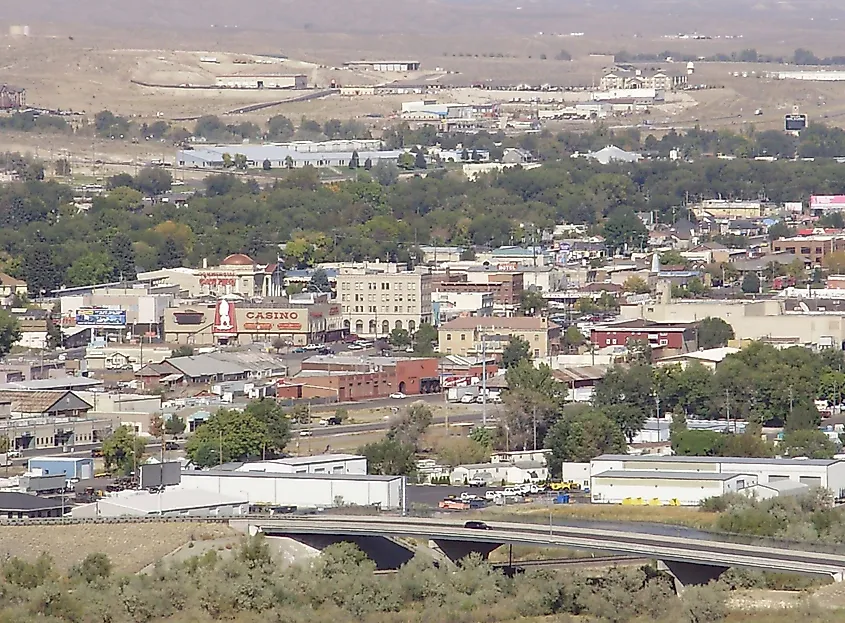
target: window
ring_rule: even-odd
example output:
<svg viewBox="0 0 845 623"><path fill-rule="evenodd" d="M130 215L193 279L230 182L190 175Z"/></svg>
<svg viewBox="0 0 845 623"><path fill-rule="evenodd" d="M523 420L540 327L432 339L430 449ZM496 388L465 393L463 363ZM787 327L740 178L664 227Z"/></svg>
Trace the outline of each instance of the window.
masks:
<svg viewBox="0 0 845 623"><path fill-rule="evenodd" d="M801 247L800 252L801 254L808 255L811 253L810 247Z"/></svg>
<svg viewBox="0 0 845 623"><path fill-rule="evenodd" d="M452 339L452 335L449 333L446 334L446 339L447 341L451 341Z"/></svg>
<svg viewBox="0 0 845 623"><path fill-rule="evenodd" d="M534 349L534 357L537 358L540 356L540 350L538 349Z"/></svg>
<svg viewBox="0 0 845 623"><path fill-rule="evenodd" d="M466 339L466 334L462 334L464 333L460 334L460 339L461 341L465 341Z"/></svg>

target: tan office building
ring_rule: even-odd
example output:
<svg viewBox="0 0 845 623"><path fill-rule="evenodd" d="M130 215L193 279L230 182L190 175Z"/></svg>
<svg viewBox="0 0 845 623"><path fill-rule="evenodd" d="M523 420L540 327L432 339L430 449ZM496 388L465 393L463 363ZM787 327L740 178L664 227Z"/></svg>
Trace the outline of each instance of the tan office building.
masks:
<svg viewBox="0 0 845 623"><path fill-rule="evenodd" d="M431 293L432 289L432 276L428 272L408 271L399 271L395 264L385 265L385 271L379 271L377 267L340 267L337 279L337 294L342 310L344 327L353 333L370 337L387 336L393 329L405 329L414 334L421 323L432 323Z"/></svg>
<svg viewBox="0 0 845 623"><path fill-rule="evenodd" d="M536 359L555 355L559 352L560 326L541 317L465 317L453 320L438 327L438 349L440 353L463 356L482 354L483 342L485 352L490 355L501 355L511 338L520 337L529 343L532 356Z"/></svg>

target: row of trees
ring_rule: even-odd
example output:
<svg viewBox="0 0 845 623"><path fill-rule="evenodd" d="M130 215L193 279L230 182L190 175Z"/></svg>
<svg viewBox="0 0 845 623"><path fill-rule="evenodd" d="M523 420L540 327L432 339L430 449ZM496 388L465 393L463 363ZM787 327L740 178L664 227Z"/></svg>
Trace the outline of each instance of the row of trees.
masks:
<svg viewBox="0 0 845 623"><path fill-rule="evenodd" d="M304 621L332 623L414 621L421 623L486 621L493 623L528 618L578 619L622 623L647 620L657 623L716 623L728 616L727 593L723 586L688 587L680 598L675 595L671 578L648 567L625 567L596 572L533 571L508 577L473 554L455 569L436 564L431 557L417 556L394 574L382 575L362 551L347 543L329 546L315 559L292 564L274 557L266 540L258 534L223 555L211 548L204 555L157 566L153 573L132 575L115 571L112 561L102 554L91 554L65 574L60 573L46 553L31 562L16 558L5 560L0 568L0 619L11 622L41 620L47 623L94 621L184 623L283 621Z"/></svg>

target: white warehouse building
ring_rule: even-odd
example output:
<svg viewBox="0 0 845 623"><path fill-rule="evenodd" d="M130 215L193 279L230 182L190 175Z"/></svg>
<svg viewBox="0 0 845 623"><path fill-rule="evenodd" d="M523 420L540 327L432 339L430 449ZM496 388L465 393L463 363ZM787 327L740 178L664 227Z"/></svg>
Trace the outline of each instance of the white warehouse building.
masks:
<svg viewBox="0 0 845 623"><path fill-rule="evenodd" d="M406 487L405 477L351 474L291 473L240 471L226 471L214 469L206 471L186 471L182 473L181 488L196 489L233 497L244 496L254 505L263 504L304 508L328 508L338 506L379 506L383 509L405 509Z"/></svg>
<svg viewBox="0 0 845 623"><path fill-rule="evenodd" d="M272 169L312 167L348 167L353 155L357 154L359 167L363 168L368 160L374 165L381 161L396 162L406 150L376 150L351 148L342 151L332 148L325 151L311 151L296 145L275 145L271 144L261 145L240 144L236 145L205 146L192 149L178 150L175 160L177 166L187 167L220 169L224 167L224 155L232 159L239 154L246 158L248 168L263 168L266 160Z"/></svg>
<svg viewBox="0 0 845 623"><path fill-rule="evenodd" d="M292 457L265 461L245 463L233 471L244 472L288 473L295 474L318 474L367 475L367 462L366 457L358 455L342 454L324 454L312 456Z"/></svg>
<svg viewBox="0 0 845 623"><path fill-rule="evenodd" d="M819 459L722 457L601 455L590 462L591 490L593 501L607 501L619 499L619 487L620 473L629 471L628 487L633 489L633 481L638 481L637 485L656 484L667 490L651 495L649 499L671 500L687 498L689 503L694 503L688 494L689 484L681 486L679 482L691 483L696 476L703 478L714 478L717 474L725 489L736 490L757 484L764 485L786 481L803 484L809 488L818 487L829 489L837 499L845 498L845 461ZM700 491L706 490L703 479L696 483ZM612 494L609 488L611 478L616 489ZM677 477L682 473L690 475L682 478ZM721 476L732 476L722 481Z"/></svg>
<svg viewBox="0 0 845 623"><path fill-rule="evenodd" d="M659 471L619 470L609 470L591 477L591 497L593 503L620 504L626 503L692 506L697 506L705 499L739 491L749 486L757 484L757 476L747 474Z"/></svg>

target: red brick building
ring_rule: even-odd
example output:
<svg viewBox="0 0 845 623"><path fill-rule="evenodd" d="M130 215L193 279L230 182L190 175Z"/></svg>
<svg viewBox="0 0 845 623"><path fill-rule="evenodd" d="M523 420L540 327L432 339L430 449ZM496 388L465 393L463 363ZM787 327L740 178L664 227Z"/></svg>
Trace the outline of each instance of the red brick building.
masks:
<svg viewBox="0 0 845 623"><path fill-rule="evenodd" d="M486 282L469 282L467 274L448 274L438 283L434 284L434 291L439 292L474 293L493 292L494 304L506 306L514 306L519 305L524 287L524 277L522 272L491 272L482 274L486 278Z"/></svg>
<svg viewBox="0 0 845 623"><path fill-rule="evenodd" d="M611 323L594 327L591 331L591 342L598 348L617 345L624 346L631 341L646 341L654 349L663 349L684 352L696 350L697 346L697 325L693 323L685 323L667 324L644 320L632 320L621 322Z"/></svg>
<svg viewBox="0 0 845 623"><path fill-rule="evenodd" d="M410 396L440 392L440 384L437 358L356 357L352 356L314 356L303 361L301 371L295 377L282 381L277 388L277 398L335 398L341 402L387 397L392 393L401 392Z"/></svg>

